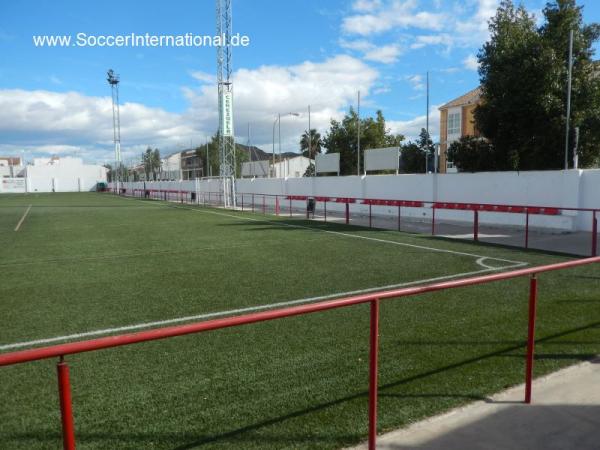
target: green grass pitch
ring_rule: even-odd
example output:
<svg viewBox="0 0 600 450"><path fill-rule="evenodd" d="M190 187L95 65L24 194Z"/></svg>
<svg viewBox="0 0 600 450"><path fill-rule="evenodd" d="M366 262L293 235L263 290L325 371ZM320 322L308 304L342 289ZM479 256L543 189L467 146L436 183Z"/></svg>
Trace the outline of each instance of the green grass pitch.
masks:
<svg viewBox="0 0 600 450"><path fill-rule="evenodd" d="M93 194L0 195L0 353L119 332L107 330L165 326L159 322L195 317L200 320L282 304L407 283L508 269L520 262L535 265L564 261L568 257L438 239L425 236L247 213ZM341 448L367 439L367 412L369 307L364 305L236 328L69 356L78 447L83 449L304 448ZM528 280L520 279L383 302L381 306L379 431L393 429L490 394L523 381L527 316ZM587 266L540 276L535 376L538 376L600 353L600 267ZM13 449L59 448L61 443L55 359L0 368L0 447ZM13 231L30 204L32 208L18 231Z"/></svg>

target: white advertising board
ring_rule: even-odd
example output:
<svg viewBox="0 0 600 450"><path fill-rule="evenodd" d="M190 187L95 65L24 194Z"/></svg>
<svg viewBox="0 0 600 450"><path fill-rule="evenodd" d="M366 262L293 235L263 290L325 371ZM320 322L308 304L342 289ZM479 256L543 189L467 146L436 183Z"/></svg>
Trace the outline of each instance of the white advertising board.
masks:
<svg viewBox="0 0 600 450"><path fill-rule="evenodd" d="M365 172L379 170L394 170L398 173L399 165L399 147L390 147L388 148L382 148L365 150L364 155L364 164Z"/></svg>
<svg viewBox="0 0 600 450"><path fill-rule="evenodd" d="M270 164L268 160L263 161L243 162L241 172L242 177L268 177Z"/></svg>
<svg viewBox="0 0 600 450"><path fill-rule="evenodd" d="M335 173L339 175L340 167L340 153L330 153L328 154L317 154L315 160L315 165L316 173Z"/></svg>
<svg viewBox="0 0 600 450"><path fill-rule="evenodd" d="M26 178L3 178L0 187L0 192L13 193L22 193L26 192Z"/></svg>

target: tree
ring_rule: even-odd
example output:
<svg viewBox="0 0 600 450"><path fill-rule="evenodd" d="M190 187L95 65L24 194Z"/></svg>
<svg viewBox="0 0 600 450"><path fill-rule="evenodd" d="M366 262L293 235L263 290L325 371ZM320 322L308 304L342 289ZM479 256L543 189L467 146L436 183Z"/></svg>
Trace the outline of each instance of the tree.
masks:
<svg viewBox="0 0 600 450"><path fill-rule="evenodd" d="M144 167L144 171L146 175L146 180L154 180L157 178L157 174L160 169L161 165L160 153L159 149L153 149L149 146L142 155L142 163Z"/></svg>
<svg viewBox="0 0 600 450"><path fill-rule="evenodd" d="M401 170L405 173L425 173L425 162L426 156L420 145L412 142L409 142L401 147Z"/></svg>
<svg viewBox="0 0 600 450"><path fill-rule="evenodd" d="M489 171L494 171L497 164L496 159L496 153L493 145L486 139L478 137L468 136L462 136L460 140L452 143L448 149L448 159L452 161L460 171L466 172Z"/></svg>
<svg viewBox="0 0 600 450"><path fill-rule="evenodd" d="M300 146L301 154L306 157L310 158L314 158L316 154L322 152L322 141L320 133L318 133L316 129L311 129L309 138L309 132L305 131L302 136L300 142ZM310 141L310 147L308 146Z"/></svg>
<svg viewBox="0 0 600 450"><path fill-rule="evenodd" d="M342 175L352 175L357 173L357 160L358 116L352 107L349 112L341 121L331 119L330 128L323 140L323 146L327 149L327 153L340 153L340 171ZM360 119L361 162L361 169L363 163L362 161L363 151L372 148L379 148L392 145L393 143L396 147L405 138L401 135L393 135L386 127L385 120L381 111L377 111L375 119L371 117Z"/></svg>
<svg viewBox="0 0 600 450"><path fill-rule="evenodd" d="M424 162L426 170L433 172L434 168L435 146L432 141L429 134L425 128L422 128L419 135L419 139L418 143L419 147L424 154L425 161Z"/></svg>
<svg viewBox="0 0 600 450"><path fill-rule="evenodd" d="M201 159L204 172L204 176L220 176L220 170L219 139L219 134L217 131L211 138L207 145L200 146L195 149L196 155ZM243 163L249 160L249 155L245 152L236 143L235 162L236 177L241 173L241 167ZM207 152L207 146L208 148L208 155Z"/></svg>
<svg viewBox="0 0 600 450"><path fill-rule="evenodd" d="M305 172L303 175L303 177L311 177L316 176L316 169L314 164L312 163L311 162L305 171Z"/></svg>
<svg viewBox="0 0 600 450"><path fill-rule="evenodd" d="M580 162L588 166L598 157L600 138L600 80L594 73L592 45L600 35L598 24L582 25L581 8L576 6L574 0L556 0L547 4L544 13L545 23L538 30L533 17L529 15L523 6L515 7L511 0L503 0L489 26L491 37L478 54L482 92L482 102L475 110L476 127L494 144L496 170L558 169L563 167L566 118L566 91L569 29L575 29L573 82L572 125L581 129Z"/></svg>

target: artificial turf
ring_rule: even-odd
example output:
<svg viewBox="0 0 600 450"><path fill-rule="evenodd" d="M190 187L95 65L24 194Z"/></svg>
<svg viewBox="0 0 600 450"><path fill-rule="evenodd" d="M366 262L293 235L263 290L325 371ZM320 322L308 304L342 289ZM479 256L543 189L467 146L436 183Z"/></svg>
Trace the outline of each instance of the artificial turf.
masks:
<svg viewBox="0 0 600 450"><path fill-rule="evenodd" d="M561 256L440 240L411 234L313 222L90 193L0 196L0 353L22 348L1 348L5 345L109 328L233 310L479 271L475 256L433 251L420 246L541 265L569 259ZM110 449L139 448L338 448L365 440L367 427L368 345L369 306L356 307L67 357L71 370L78 448ZM379 429L395 428L522 382L527 315L527 279L520 279L383 302L381 306ZM600 272L597 266L587 266L540 276L540 287L536 376L600 353ZM54 360L0 368L0 448L59 448L60 428ZM18 232L13 230L29 205L33 206ZM488 259L489 264L500 267L511 263Z"/></svg>

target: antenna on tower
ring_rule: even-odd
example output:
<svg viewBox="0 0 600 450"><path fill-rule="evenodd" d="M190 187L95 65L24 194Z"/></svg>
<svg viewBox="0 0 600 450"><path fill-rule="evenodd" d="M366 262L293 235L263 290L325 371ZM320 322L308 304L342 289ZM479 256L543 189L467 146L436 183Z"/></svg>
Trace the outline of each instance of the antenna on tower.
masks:
<svg viewBox="0 0 600 450"><path fill-rule="evenodd" d="M119 86L120 79L119 75L114 73L112 69L107 70L107 81L111 87L113 120L113 129L115 153L115 166L113 174L115 185L118 194L120 192L120 188L119 184L120 180L121 164L120 132L120 121L119 98Z"/></svg>
<svg viewBox="0 0 600 450"><path fill-rule="evenodd" d="M233 84L231 76L232 72L232 48L231 44L232 26L231 0L216 0L216 24L219 41L217 48L217 73L219 120L219 151L220 175L223 181L223 192L224 206L235 206L235 184L236 167L233 110Z"/></svg>

